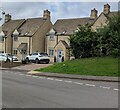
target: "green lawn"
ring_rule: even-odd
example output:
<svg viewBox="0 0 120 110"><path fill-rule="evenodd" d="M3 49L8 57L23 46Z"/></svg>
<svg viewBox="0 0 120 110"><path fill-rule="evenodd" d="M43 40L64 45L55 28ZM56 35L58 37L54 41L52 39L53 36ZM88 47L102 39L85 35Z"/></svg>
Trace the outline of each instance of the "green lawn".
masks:
<svg viewBox="0 0 120 110"><path fill-rule="evenodd" d="M46 72L60 73L71 74L87 75L100 76L118 76L118 58L106 57L99 57L95 58L86 58L80 59L69 61L64 62L60 63L56 63L53 65L45 68L39 69L38 69L35 71Z"/></svg>

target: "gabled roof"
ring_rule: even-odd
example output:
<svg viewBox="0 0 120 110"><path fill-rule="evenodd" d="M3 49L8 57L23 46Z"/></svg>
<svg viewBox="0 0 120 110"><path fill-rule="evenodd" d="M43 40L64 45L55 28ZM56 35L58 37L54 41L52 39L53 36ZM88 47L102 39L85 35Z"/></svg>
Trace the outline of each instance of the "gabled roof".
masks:
<svg viewBox="0 0 120 110"><path fill-rule="evenodd" d="M25 22L25 19L20 19L16 20L11 20L8 22L4 23L1 27L3 32L5 33L6 37L11 35L13 31L19 27L21 25L22 25L23 22Z"/></svg>
<svg viewBox="0 0 120 110"><path fill-rule="evenodd" d="M97 21L102 14L108 19L112 17L118 16L118 11L115 11L111 12L107 13L109 14L105 14L102 12L97 18L94 22L93 24Z"/></svg>
<svg viewBox="0 0 120 110"><path fill-rule="evenodd" d="M113 17L118 16L118 11L112 11L114 12L110 12L110 13L106 15L106 14L104 15L110 18Z"/></svg>
<svg viewBox="0 0 120 110"><path fill-rule="evenodd" d="M83 25L90 24L94 22L94 19L92 19L89 17L87 18L81 18L67 19L61 19L57 20L53 27L53 29L58 33L70 34L68 35L72 34L73 34L73 33L77 28L79 25Z"/></svg>
<svg viewBox="0 0 120 110"><path fill-rule="evenodd" d="M41 26L42 28L42 26L45 22L47 19L41 18L30 18L26 20L26 21L18 30L20 34L20 36L24 36L24 35L28 36L32 36Z"/></svg>
<svg viewBox="0 0 120 110"><path fill-rule="evenodd" d="M68 49L70 48L68 44L65 42L67 41L61 40L55 45L54 49L60 42L61 42L67 50Z"/></svg>

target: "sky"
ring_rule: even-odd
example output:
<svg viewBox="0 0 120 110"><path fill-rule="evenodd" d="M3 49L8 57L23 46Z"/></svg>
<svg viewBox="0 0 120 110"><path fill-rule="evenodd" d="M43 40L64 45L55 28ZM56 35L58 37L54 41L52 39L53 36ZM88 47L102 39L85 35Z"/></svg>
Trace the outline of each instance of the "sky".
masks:
<svg viewBox="0 0 120 110"><path fill-rule="evenodd" d="M82 1L78 2L79 1L75 2L49 2L51 1L47 2L35 2L31 1L29 2L24 0L24 1L22 0L22 2L19 1L15 2L14 1L8 2L6 1L1 3L0 9L4 10L7 15L9 13L11 16L12 14L12 19L18 19L35 18L42 17L43 15L43 10L48 9L51 13L51 20L53 24L55 23L57 19L63 19L74 18L89 17L91 12L91 9L96 8L98 11L98 16L103 10L104 4L109 3L111 7L110 11L117 11L118 9L118 2L108 2L110 1L104 2L106 1L102 2L80 2ZM1 15L3 18L3 20L1 20L2 23L4 20L4 17L5 16Z"/></svg>

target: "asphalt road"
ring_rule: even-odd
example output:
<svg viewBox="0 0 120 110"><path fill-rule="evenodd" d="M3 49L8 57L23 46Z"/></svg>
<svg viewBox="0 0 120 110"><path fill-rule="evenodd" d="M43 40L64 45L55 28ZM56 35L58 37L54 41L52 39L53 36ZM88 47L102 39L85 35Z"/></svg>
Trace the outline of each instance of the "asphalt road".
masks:
<svg viewBox="0 0 120 110"><path fill-rule="evenodd" d="M117 108L118 106L118 84L114 82L103 82L87 81L71 79L66 79L50 78L37 76L27 75L27 73L26 72L2 70L2 104L3 108Z"/></svg>

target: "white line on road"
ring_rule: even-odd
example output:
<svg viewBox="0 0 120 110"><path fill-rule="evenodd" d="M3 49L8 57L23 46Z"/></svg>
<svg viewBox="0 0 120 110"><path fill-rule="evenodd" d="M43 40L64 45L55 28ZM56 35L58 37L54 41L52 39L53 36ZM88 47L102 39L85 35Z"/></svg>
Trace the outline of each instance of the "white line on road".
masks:
<svg viewBox="0 0 120 110"><path fill-rule="evenodd" d="M74 83L76 84L83 85L83 83L75 82Z"/></svg>
<svg viewBox="0 0 120 110"><path fill-rule="evenodd" d="M110 89L110 87L100 86L100 88L109 89Z"/></svg>
<svg viewBox="0 0 120 110"><path fill-rule="evenodd" d="M114 88L113 90L115 91L119 91L119 89Z"/></svg>
<svg viewBox="0 0 120 110"><path fill-rule="evenodd" d="M40 76L37 78L44 79L46 77L40 77Z"/></svg>
<svg viewBox="0 0 120 110"><path fill-rule="evenodd" d="M21 75L26 75L24 74L18 74Z"/></svg>
<svg viewBox="0 0 120 110"><path fill-rule="evenodd" d="M46 78L49 80L55 80L52 78Z"/></svg>
<svg viewBox="0 0 120 110"><path fill-rule="evenodd" d="M27 75L25 76L30 76L31 77L33 75Z"/></svg>
<svg viewBox="0 0 120 110"><path fill-rule="evenodd" d="M38 78L40 77L38 76L34 76L34 75L31 77Z"/></svg>
<svg viewBox="0 0 120 110"><path fill-rule="evenodd" d="M55 81L62 81L64 80L55 79Z"/></svg>
<svg viewBox="0 0 120 110"><path fill-rule="evenodd" d="M72 83L72 81L65 80L65 82L70 83Z"/></svg>
<svg viewBox="0 0 120 110"><path fill-rule="evenodd" d="M85 84L86 86L95 87L95 85L89 84Z"/></svg>

